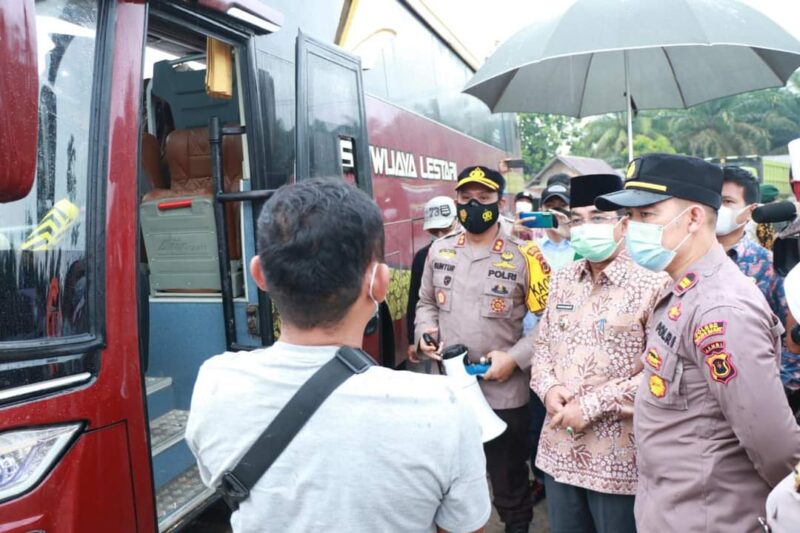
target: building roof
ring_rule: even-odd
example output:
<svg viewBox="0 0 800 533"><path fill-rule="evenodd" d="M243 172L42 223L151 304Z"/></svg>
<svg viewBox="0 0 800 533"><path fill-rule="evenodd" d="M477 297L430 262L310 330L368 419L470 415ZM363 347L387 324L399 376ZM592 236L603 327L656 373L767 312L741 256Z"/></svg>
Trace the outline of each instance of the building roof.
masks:
<svg viewBox="0 0 800 533"><path fill-rule="evenodd" d="M606 161L600 159L576 156L558 155L551 160L533 179L529 185L536 184L540 182L549 175L550 170L558 161L567 167L576 175L617 173Z"/></svg>

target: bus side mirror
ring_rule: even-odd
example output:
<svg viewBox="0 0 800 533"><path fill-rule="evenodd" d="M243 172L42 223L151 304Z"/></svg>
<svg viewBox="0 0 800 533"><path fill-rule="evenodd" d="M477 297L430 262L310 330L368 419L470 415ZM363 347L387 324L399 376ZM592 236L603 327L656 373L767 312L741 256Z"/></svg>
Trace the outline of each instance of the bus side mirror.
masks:
<svg viewBox="0 0 800 533"><path fill-rule="evenodd" d="M0 9L0 92L0 203L11 202L25 197L32 188L36 171L38 120L38 79L36 22L34 0L16 0L12 2L2 2Z"/></svg>

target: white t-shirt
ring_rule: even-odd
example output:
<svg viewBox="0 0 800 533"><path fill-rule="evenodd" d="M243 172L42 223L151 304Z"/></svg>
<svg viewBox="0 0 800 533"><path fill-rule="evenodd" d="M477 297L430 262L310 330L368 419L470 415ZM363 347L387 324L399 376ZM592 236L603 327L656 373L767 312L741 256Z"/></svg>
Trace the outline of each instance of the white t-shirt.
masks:
<svg viewBox="0 0 800 533"><path fill-rule="evenodd" d="M491 511L480 428L466 405L456 397L445 378L375 367L349 379L330 395L256 485L231 519L234 532L276 531L433 532L436 525L450 531L472 531L486 524ZM233 467L297 390L311 375L334 356L337 347L296 346L279 342L269 348L252 352L228 353L211 358L202 365L193 394L186 435L189 446L196 457L203 483L216 488L223 472Z"/></svg>

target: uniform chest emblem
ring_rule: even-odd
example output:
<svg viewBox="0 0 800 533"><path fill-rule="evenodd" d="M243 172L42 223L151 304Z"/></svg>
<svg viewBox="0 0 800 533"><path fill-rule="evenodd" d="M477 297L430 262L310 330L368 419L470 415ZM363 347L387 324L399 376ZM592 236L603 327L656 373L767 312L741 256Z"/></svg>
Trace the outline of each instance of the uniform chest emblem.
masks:
<svg viewBox="0 0 800 533"><path fill-rule="evenodd" d="M453 249L440 249L438 255L441 257L447 259L451 259L455 257L457 252Z"/></svg>
<svg viewBox="0 0 800 533"><path fill-rule="evenodd" d="M681 315L681 306L680 302L669 308L667 315L669 319L673 321L677 321Z"/></svg>
<svg viewBox="0 0 800 533"><path fill-rule="evenodd" d="M714 381L727 385L736 375L737 371L732 362L732 357L728 352L721 351L708 356L705 361L708 366L711 376Z"/></svg>
<svg viewBox="0 0 800 533"><path fill-rule="evenodd" d="M496 294L503 295L508 295L509 291L505 284L497 284L492 287L492 292Z"/></svg>
<svg viewBox="0 0 800 533"><path fill-rule="evenodd" d="M436 299L439 305L443 305L445 304L447 299L446 294L443 290L438 290L436 293Z"/></svg>
<svg viewBox="0 0 800 533"><path fill-rule="evenodd" d="M451 284L452 280L452 276L448 276L450 275L443 277L443 282L445 286L449 286Z"/></svg>
<svg viewBox="0 0 800 533"><path fill-rule="evenodd" d="M655 348L650 348L647 353L645 358L647 363L656 370L660 370L662 366L663 362L662 358Z"/></svg>
<svg viewBox="0 0 800 533"><path fill-rule="evenodd" d="M693 272L689 272L682 278L677 282L674 288L674 293L677 295L681 295L685 293L689 290L696 285L699 279L697 275Z"/></svg>
<svg viewBox="0 0 800 533"><path fill-rule="evenodd" d="M502 313L506 310L507 306L506 301L501 298L493 298L490 304L490 307L493 313L497 313L498 314Z"/></svg>
<svg viewBox="0 0 800 533"><path fill-rule="evenodd" d="M666 395L667 389L667 385L664 379L657 375L654 374L650 376L648 381L649 389L652 395L658 398L662 398Z"/></svg>
<svg viewBox="0 0 800 533"><path fill-rule="evenodd" d="M508 251L504 251L501 255L501 259L504 261L511 261L515 258L513 253Z"/></svg>
<svg viewBox="0 0 800 533"><path fill-rule="evenodd" d="M518 266L514 264L504 260L501 261L493 263L494 267L503 269L508 270L516 270Z"/></svg>
<svg viewBox="0 0 800 533"><path fill-rule="evenodd" d="M694 334L694 342L697 347L706 339L710 337L723 335L726 330L726 321L717 321L705 324L698 327Z"/></svg>

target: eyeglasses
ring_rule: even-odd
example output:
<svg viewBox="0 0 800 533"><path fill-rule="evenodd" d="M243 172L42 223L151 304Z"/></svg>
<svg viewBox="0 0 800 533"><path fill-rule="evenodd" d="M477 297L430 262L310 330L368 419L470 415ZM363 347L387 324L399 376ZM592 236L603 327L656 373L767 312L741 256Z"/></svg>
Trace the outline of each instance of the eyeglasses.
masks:
<svg viewBox="0 0 800 533"><path fill-rule="evenodd" d="M610 217L598 215L594 215L587 220L580 218L575 217L570 219L569 224L572 227L578 227L582 225L587 223L594 224L610 224L618 221L621 217L617 216L613 217Z"/></svg>

